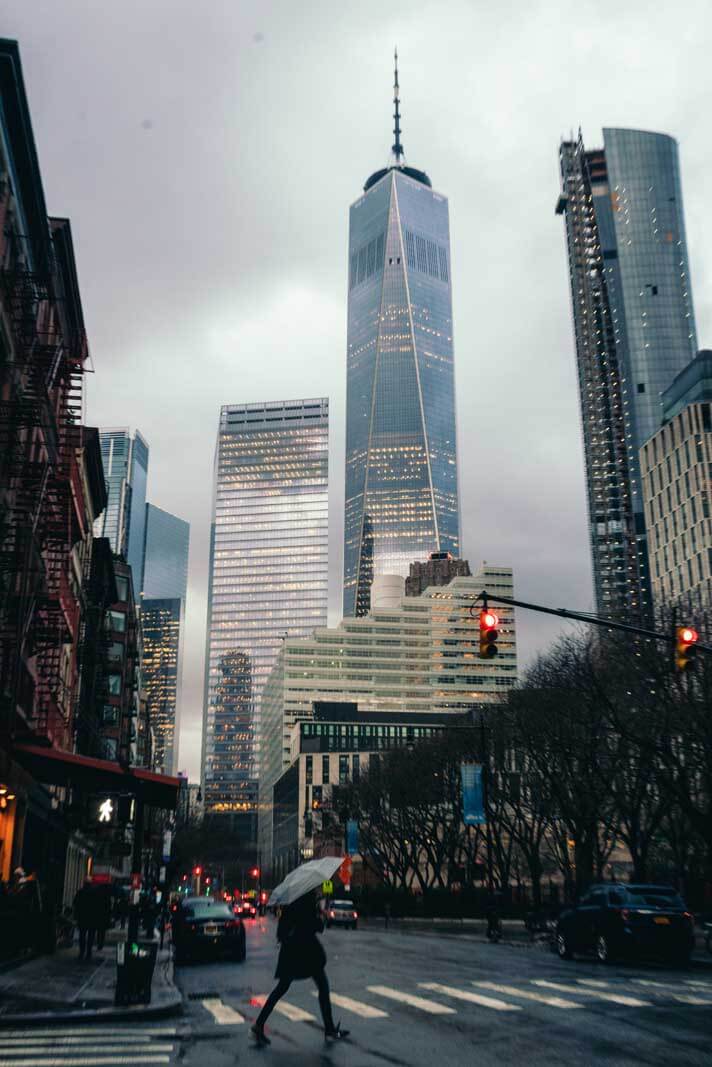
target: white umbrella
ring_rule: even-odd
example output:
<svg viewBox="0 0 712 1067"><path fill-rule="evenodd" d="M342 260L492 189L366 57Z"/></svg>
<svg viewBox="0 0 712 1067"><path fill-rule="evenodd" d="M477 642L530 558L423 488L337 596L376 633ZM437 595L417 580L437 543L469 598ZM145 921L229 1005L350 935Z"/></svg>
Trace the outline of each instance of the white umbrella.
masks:
<svg viewBox="0 0 712 1067"><path fill-rule="evenodd" d="M335 856L328 856L306 862L289 873L285 879L274 889L268 902L268 906L287 905L293 902L332 878L343 862L343 857Z"/></svg>

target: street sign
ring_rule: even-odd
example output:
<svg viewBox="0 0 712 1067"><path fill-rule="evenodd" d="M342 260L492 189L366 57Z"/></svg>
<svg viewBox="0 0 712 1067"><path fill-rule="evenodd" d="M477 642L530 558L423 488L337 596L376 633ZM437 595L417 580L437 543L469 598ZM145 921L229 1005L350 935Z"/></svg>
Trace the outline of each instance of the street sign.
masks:
<svg viewBox="0 0 712 1067"><path fill-rule="evenodd" d="M333 881L327 880L322 883L322 896L329 896L333 895Z"/></svg>

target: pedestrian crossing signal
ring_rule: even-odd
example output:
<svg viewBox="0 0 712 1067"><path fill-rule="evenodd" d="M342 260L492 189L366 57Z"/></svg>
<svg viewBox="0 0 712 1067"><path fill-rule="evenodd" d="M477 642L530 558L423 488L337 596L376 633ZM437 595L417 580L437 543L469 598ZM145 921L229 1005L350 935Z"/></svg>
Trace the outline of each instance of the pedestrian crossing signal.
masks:
<svg viewBox="0 0 712 1067"><path fill-rule="evenodd" d="M499 620L497 615L492 611L485 609L480 612L479 622L480 628L480 634L479 645L481 657L487 659L492 658L498 654L497 642L499 635L498 628Z"/></svg>
<svg viewBox="0 0 712 1067"><path fill-rule="evenodd" d="M690 627L678 627L676 631L676 669L680 672L690 671L694 666L697 650L696 644L699 636L696 630Z"/></svg>

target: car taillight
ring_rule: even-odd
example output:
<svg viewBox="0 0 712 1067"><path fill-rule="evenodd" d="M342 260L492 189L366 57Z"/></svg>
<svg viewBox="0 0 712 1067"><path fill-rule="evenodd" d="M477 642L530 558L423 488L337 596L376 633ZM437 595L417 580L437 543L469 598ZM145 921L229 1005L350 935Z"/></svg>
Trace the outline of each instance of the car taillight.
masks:
<svg viewBox="0 0 712 1067"><path fill-rule="evenodd" d="M684 912L683 914L683 918L689 922L690 924L694 925L694 916L692 913L688 912Z"/></svg>
<svg viewBox="0 0 712 1067"><path fill-rule="evenodd" d="M358 918L358 914L355 910L353 913L353 918L356 919Z"/></svg>
<svg viewBox="0 0 712 1067"><path fill-rule="evenodd" d="M330 911L329 915L332 919L333 918L335 917L335 913L334 911Z"/></svg>

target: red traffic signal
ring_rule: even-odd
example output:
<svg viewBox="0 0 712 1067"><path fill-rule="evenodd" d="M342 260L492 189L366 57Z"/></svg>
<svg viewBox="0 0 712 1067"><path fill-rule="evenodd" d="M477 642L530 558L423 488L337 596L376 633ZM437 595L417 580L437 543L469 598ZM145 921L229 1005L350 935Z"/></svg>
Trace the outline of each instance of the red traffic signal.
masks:
<svg viewBox="0 0 712 1067"><path fill-rule="evenodd" d="M201 875L202 871L202 867L201 866L197 866L193 868L193 875L197 877Z"/></svg>
<svg viewBox="0 0 712 1067"><path fill-rule="evenodd" d="M498 616L493 612L487 609L485 609L480 612L479 622L480 630L480 637L479 644L481 657L487 659L494 657L498 654L498 649L496 644L499 634L497 629L499 622Z"/></svg>
<svg viewBox="0 0 712 1067"><path fill-rule="evenodd" d="M255 867L250 870L250 875L254 878L258 878L260 873L260 871L259 867Z"/></svg>
<svg viewBox="0 0 712 1067"><path fill-rule="evenodd" d="M691 669L694 665L697 649L695 647L699 637L698 633L693 627L678 627L676 631L676 657L675 664L678 671L683 672Z"/></svg>

